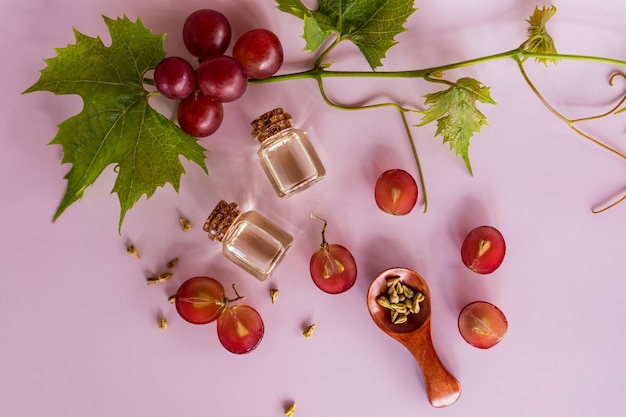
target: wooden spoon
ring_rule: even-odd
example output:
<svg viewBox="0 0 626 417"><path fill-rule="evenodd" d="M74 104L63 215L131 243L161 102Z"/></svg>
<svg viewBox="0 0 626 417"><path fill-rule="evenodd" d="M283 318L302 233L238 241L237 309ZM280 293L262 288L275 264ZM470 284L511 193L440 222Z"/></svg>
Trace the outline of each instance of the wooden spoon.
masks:
<svg viewBox="0 0 626 417"><path fill-rule="evenodd" d="M405 346L414 356L422 372L429 401L433 407L444 407L452 404L459 398L461 390L460 384L457 380L443 365L434 348L431 335L431 304L430 292L427 284L421 276L412 270L404 268L391 268L380 273L370 284L367 297L368 308L373 320L381 330ZM376 300L381 295L387 295L387 279L399 276L402 283L423 294L425 298L420 304L421 309L417 314L408 314L408 320L402 324L394 324L391 320L390 310L379 305Z"/></svg>

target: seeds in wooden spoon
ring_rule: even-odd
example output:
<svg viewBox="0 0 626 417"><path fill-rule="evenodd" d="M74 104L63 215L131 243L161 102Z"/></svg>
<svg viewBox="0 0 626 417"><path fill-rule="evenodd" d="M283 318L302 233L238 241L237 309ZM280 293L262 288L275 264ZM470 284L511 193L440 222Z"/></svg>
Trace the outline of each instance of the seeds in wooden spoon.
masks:
<svg viewBox="0 0 626 417"><path fill-rule="evenodd" d="M401 282L401 276L393 276L386 279L387 289L386 295L380 295L376 300L379 305L384 308L390 310L390 319L395 324L401 324L406 323L410 314L417 314L420 310L420 304L425 298L424 294L412 288Z"/></svg>

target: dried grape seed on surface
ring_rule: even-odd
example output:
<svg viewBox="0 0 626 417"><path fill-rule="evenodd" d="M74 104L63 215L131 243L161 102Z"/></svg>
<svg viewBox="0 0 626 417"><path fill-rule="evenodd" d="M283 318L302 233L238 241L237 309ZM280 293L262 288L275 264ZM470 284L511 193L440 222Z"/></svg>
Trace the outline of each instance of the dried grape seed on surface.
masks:
<svg viewBox="0 0 626 417"><path fill-rule="evenodd" d="M164 272L166 273L160 273L157 277L158 282L162 283L167 281L171 278L173 274L168 272Z"/></svg>
<svg viewBox="0 0 626 417"><path fill-rule="evenodd" d="M159 329L164 330L166 329L168 324L166 319L164 315L161 315L160 320L159 318L159 323L158 325Z"/></svg>
<svg viewBox="0 0 626 417"><path fill-rule="evenodd" d="M316 324L312 324L310 325L304 329L303 334L305 338L309 338L312 336L316 326Z"/></svg>
<svg viewBox="0 0 626 417"><path fill-rule="evenodd" d="M192 227L189 221L185 218L181 216L179 219L182 231L187 232L191 230L192 228Z"/></svg>
<svg viewBox="0 0 626 417"><path fill-rule="evenodd" d="M296 404L297 403L293 402L284 410L284 415L287 417L292 417L295 413Z"/></svg>
<svg viewBox="0 0 626 417"><path fill-rule="evenodd" d="M162 283L166 282L171 278L173 274L168 272L164 272L157 275L158 276L153 276L146 278L146 281L148 285L154 285L158 283Z"/></svg>
<svg viewBox="0 0 626 417"><path fill-rule="evenodd" d="M168 269L172 269L178 264L179 260L179 259L177 256L166 263L166 268Z"/></svg>
<svg viewBox="0 0 626 417"><path fill-rule="evenodd" d="M270 296L272 304L275 304L277 300L279 294L279 290L275 288L271 288L273 289L270 289Z"/></svg>
<svg viewBox="0 0 626 417"><path fill-rule="evenodd" d="M133 245L131 245L127 247L127 253L134 258L139 260L140 258L140 257L135 246Z"/></svg>

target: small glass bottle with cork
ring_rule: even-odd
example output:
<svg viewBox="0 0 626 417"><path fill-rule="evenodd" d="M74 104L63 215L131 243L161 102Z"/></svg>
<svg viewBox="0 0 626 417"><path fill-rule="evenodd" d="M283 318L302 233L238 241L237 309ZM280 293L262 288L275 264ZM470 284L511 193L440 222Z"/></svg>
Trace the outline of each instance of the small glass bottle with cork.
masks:
<svg viewBox="0 0 626 417"><path fill-rule="evenodd" d="M252 122L252 136L260 142L261 146L258 152L258 156L262 167L270 181L273 188L279 197L285 198L310 187L326 175L326 170L306 133L299 129L292 127L290 114L285 112L282 108L276 108L260 116Z"/></svg>
<svg viewBox="0 0 626 417"><path fill-rule="evenodd" d="M281 228L256 211L252 210L241 213L236 203L231 203L221 200L216 206L207 219L203 227L204 231L208 233L209 239L221 242L223 254L230 260L262 282L267 281L283 259L293 242L293 237Z"/></svg>

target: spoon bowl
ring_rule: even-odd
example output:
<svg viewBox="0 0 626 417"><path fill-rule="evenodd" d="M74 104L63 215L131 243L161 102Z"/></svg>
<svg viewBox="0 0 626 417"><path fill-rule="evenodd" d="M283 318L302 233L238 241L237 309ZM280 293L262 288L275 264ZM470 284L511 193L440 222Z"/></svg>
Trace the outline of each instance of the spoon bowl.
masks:
<svg viewBox="0 0 626 417"><path fill-rule="evenodd" d="M382 331L402 344L413 354L422 372L429 401L433 407L444 407L452 404L460 397L461 386L454 376L447 370L439 358L434 348L431 335L431 300L429 288L425 280L416 272L406 268L390 268L377 275L370 285L367 296L368 309L374 322ZM423 294L425 299L420 303L420 311L415 314L409 314L406 322L401 324L394 324L391 319L390 310L379 305L376 299L381 295L387 294L387 280L396 277L400 277L400 282Z"/></svg>

